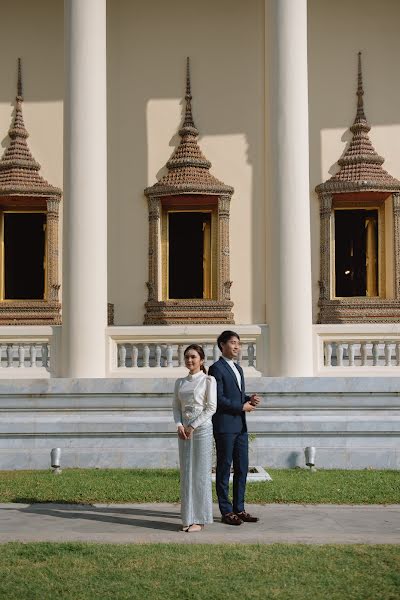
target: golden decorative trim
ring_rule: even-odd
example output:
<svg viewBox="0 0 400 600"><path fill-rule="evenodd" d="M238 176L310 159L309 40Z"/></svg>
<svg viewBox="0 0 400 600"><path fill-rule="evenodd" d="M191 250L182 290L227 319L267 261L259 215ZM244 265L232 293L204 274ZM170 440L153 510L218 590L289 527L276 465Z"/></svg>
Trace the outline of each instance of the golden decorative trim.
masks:
<svg viewBox="0 0 400 600"><path fill-rule="evenodd" d="M209 248L205 250L206 254L204 270L206 274L204 280L204 299L217 299L217 292L218 286L216 264L216 260L218 244L218 223L217 200L214 198L213 205L206 208L196 205L183 204L176 206L173 205L163 206L161 213L161 257L162 300L174 300L169 295L169 214L179 212L190 213L206 213L211 215L211 221L208 235L210 239Z"/></svg>
<svg viewBox="0 0 400 600"><path fill-rule="evenodd" d="M40 166L33 158L27 143L28 133L25 127L22 111L23 98L22 93L21 62L18 58L18 77L15 116L9 131L10 143L0 161L0 203L2 211L25 212L46 212L46 221L45 242L46 246L45 283L44 288L46 297L42 300L0 300L0 325L38 325L42 324L57 325L61 324L61 305L59 301L60 282L59 277L59 208L62 194L60 189L49 184L40 174ZM4 298L4 287L2 283L1 298ZM2 263L4 254L4 244L2 244ZM3 218L1 227L3 232Z"/></svg>
<svg viewBox="0 0 400 600"><path fill-rule="evenodd" d="M368 133L371 129L365 117L363 98L364 94L361 65L361 52L358 57L357 108L355 120L350 129L354 136L342 157L338 160L339 170L333 177L316 187L320 203L320 261L319 323L381 323L398 322L400 318L400 182L385 171L382 167L384 159L378 155L371 143ZM376 207L379 211L379 297L357 297L335 298L334 247L334 227L333 210L338 208L367 209ZM394 247L394 270L395 298L386 298L385 263L385 235L393 235ZM385 231L384 203L392 195L393 200L393 234Z"/></svg>
<svg viewBox="0 0 400 600"><path fill-rule="evenodd" d="M220 323L233 324L232 303L230 299L230 288L232 284L230 280L229 217L230 201L234 190L217 179L209 172L211 164L204 156L199 148L197 140L199 133L193 122L191 101L192 99L188 58L187 63L185 100L186 104L184 121L179 133L181 140L179 145L167 163L167 174L160 181L144 190L148 200L149 218L149 252L148 301L146 305L145 324L189 324ZM211 291L205 290L205 295L211 294L212 298L180 300L168 300L168 244L167 237L168 229L167 218L169 210L185 210L185 205L195 212L210 211L210 202L212 215L211 236L212 240L211 275Z"/></svg>
<svg viewBox="0 0 400 600"><path fill-rule="evenodd" d="M197 299L189 299L183 301L175 300L146 302L146 313L144 323L146 325L164 325L187 324L211 324L215 323L222 324L234 324L234 317L232 312L233 302L222 302L217 300Z"/></svg>
<svg viewBox="0 0 400 600"><path fill-rule="evenodd" d="M377 299L386 297L386 287L385 250L386 246L385 241L385 209L384 202L364 202L361 207L358 202L348 202L344 205L342 202L334 200L333 207L331 225L330 250L331 260L330 265L332 285L331 294L331 299L338 300L344 297L336 296L335 283L336 279L335 266L335 239L334 235L335 221L335 214L337 210L376 210L378 213L378 295L371 297Z"/></svg>
<svg viewBox="0 0 400 600"><path fill-rule="evenodd" d="M385 191L389 193L400 190L400 182L383 169L384 158L378 155L370 140L368 134L371 128L365 116L363 98L364 94L361 63L361 52L358 52L358 61L357 110L355 119L350 129L353 135L352 140L342 156L338 161L339 171L329 179L316 187L316 191L319 195L323 193L337 194L341 193L369 191L381 192Z"/></svg>

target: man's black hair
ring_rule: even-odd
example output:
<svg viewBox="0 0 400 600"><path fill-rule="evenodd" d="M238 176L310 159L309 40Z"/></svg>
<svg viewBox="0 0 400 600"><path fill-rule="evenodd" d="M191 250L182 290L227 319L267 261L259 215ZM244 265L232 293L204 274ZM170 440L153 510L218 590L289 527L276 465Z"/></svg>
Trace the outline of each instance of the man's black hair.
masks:
<svg viewBox="0 0 400 600"><path fill-rule="evenodd" d="M224 330L219 336L217 340L217 344L219 349L222 351L222 349L221 344L225 344L227 342L233 337L236 337L240 342L240 337L236 332L229 330Z"/></svg>

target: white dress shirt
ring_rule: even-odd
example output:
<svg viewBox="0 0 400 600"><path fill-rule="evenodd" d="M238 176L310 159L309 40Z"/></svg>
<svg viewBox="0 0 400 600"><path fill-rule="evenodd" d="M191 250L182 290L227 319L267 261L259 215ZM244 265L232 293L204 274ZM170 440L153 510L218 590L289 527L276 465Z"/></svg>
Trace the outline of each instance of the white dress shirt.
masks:
<svg viewBox="0 0 400 600"><path fill-rule="evenodd" d="M242 389L241 382L241 376L233 360L231 359L229 359L224 356L221 357L226 361L233 371L235 375L238 382L239 387L240 391Z"/></svg>

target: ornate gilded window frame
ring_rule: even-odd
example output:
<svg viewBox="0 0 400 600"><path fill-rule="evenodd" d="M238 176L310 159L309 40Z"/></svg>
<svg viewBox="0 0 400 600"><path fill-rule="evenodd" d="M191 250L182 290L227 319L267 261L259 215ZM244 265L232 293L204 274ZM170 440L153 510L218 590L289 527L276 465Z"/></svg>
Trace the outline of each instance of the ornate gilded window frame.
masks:
<svg viewBox="0 0 400 600"><path fill-rule="evenodd" d="M13 324L30 325L48 324L53 325L61 324L61 304L59 300L59 265L58 261L59 253L58 249L59 231L59 210L60 200L53 198L42 199L34 198L19 199L18 204L14 198L1 198L0 203L1 235L0 266L0 282L1 286L0 303L0 325L9 325ZM3 234L3 213L25 213L46 214L45 250L44 299L4 299L4 257Z"/></svg>
<svg viewBox="0 0 400 600"><path fill-rule="evenodd" d="M332 213L332 217L330 225L330 251L331 263L330 267L331 275L330 281L331 281L330 297L334 300L342 300L346 301L350 297L337 296L335 286L336 275L335 266L335 248L336 244L335 235L335 219L336 211L351 210L377 210L378 214L378 294L375 296L356 296L358 298L384 299L387 297L386 284L385 253L386 255L385 222L385 201L365 201L361 203L357 201L350 202L338 200L333 200Z"/></svg>
<svg viewBox="0 0 400 600"><path fill-rule="evenodd" d="M47 210L39 210L9 209L11 210L4 209L0 209L0 302L11 302L15 301L20 302L30 302L39 299L11 299L5 298L5 256L4 233L4 215L9 214L42 214L46 216L44 240L45 244L44 257L44 292L43 297L38 300L47 300L48 296L48 280L47 276L48 268L48 250L47 227Z"/></svg>
<svg viewBox="0 0 400 600"><path fill-rule="evenodd" d="M174 206L163 206L161 214L161 245L162 261L161 259L162 300L177 300L169 296L169 215L172 213L205 213L211 215L210 224L210 246L208 260L209 277L204 281L204 292L203 299L208 300L216 300L218 283L217 280L217 267L218 225L218 216L217 201L207 207L195 207L191 204Z"/></svg>
<svg viewBox="0 0 400 600"><path fill-rule="evenodd" d="M400 193L374 195L367 197L342 198L338 195L326 193L320 193L319 197L320 201L320 276L319 285L320 293L318 305L319 309L318 323L383 323L398 322L400 318ZM334 271L335 267L334 258L334 210L345 208L353 209L378 209L379 260L379 296L369 297L335 297L334 292ZM392 239L393 255L393 282L389 281L386 276L387 239L390 235ZM393 225L389 231L385 224L386 216L386 203L392 199L392 215ZM389 285L394 290L392 295L388 293Z"/></svg>
<svg viewBox="0 0 400 600"><path fill-rule="evenodd" d="M230 269L229 234L229 228L230 196L210 196L193 195L183 196L148 197L149 217L149 278L147 283L148 293L148 299L146 306L145 324L177 324L234 323L232 311L233 304L230 298L231 283L229 276ZM166 217L169 211L177 211L210 212L212 216L212 260L212 297L200 299L169 299L167 289L167 241L168 225Z"/></svg>
<svg viewBox="0 0 400 600"><path fill-rule="evenodd" d="M220 181L210 173L211 164L202 153L198 144L199 132L194 123L192 112L192 100L189 61L187 57L186 70L185 112L182 126L179 131L181 141L166 164L166 173L158 182L143 191L148 199L149 217L149 255L148 300L146 304L145 324L204 324L214 323L229 324L234 323L232 311L233 303L230 298L231 283L230 277L229 223L230 203L234 189ZM215 283L211 298L193 299L169 299L165 284L167 273L167 263L162 258L166 256L164 231L164 252L161 251L162 213L163 207L170 206L174 207L190 205L194 212L209 208L210 201L216 208L216 217Z"/></svg>

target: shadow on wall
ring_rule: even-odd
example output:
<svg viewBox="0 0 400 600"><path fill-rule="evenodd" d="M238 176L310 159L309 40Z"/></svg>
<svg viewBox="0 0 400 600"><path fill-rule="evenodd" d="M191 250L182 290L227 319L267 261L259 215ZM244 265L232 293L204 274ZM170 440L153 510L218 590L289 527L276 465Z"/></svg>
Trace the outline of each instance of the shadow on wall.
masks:
<svg viewBox="0 0 400 600"><path fill-rule="evenodd" d="M224 182L235 187L231 208L231 277L234 282L232 290L236 322L265 322L265 268L262 260L264 239L263 175L264 147L263 98L264 94L263 63L263 0L255 0L250 7L239 0L204 0L201 10L180 0L168 2L133 3L128 0L114 0L108 7L108 66L109 96L108 100L109 150L109 298L116 306L116 324L142 324L146 294L148 232L147 227L147 203L142 190L162 175L164 166L179 141L177 133L182 121L186 55L191 57L191 66L194 120L200 132L199 146L212 164L212 173Z"/></svg>
<svg viewBox="0 0 400 600"><path fill-rule="evenodd" d="M319 209L315 186L330 177L337 169L336 162L343 152L350 137L349 127L353 122L356 112L357 52L362 50L365 113L371 126L370 138L378 153L385 157L384 168L396 177L400 178L400 158L398 152L400 141L400 130L389 126L400 125L400 79L394 76L398 69L399 53L397 40L400 15L400 3L396 0L384 0L378 3L373 0L336 0L333 7L331 0L308 0L308 41L309 83L311 219L314 321L317 313L319 266Z"/></svg>
<svg viewBox="0 0 400 600"><path fill-rule="evenodd" d="M263 109L263 0L252 0L251 8L240 0L204 0L201 9L182 0L139 2L128 0L108 1L108 34L109 236L108 266L109 278L109 300L116 305L116 324L141 324L143 319L147 274L147 208L143 189L154 182L178 140L176 133L180 125L186 55L191 56L194 116L201 133L200 145L212 163L215 176L235 187L232 209L232 293L239 322L264 322L265 270L260 251L264 239L263 174L264 170ZM17 56L22 58L25 95L24 112L32 153L42 165L42 174L54 184L62 186L62 105L64 81L63 66L63 0L22 0L3 8L0 26L0 138L5 146L14 108Z"/></svg>
<svg viewBox="0 0 400 600"><path fill-rule="evenodd" d="M17 58L22 57L23 88L25 99L23 110L26 125L30 135L28 142L33 155L42 165L42 174L54 185L62 187L62 120L63 78L63 0L19 0L21 1L3 3L0 22L0 123L1 155L9 142L8 131L14 115L14 111L17 81Z"/></svg>

